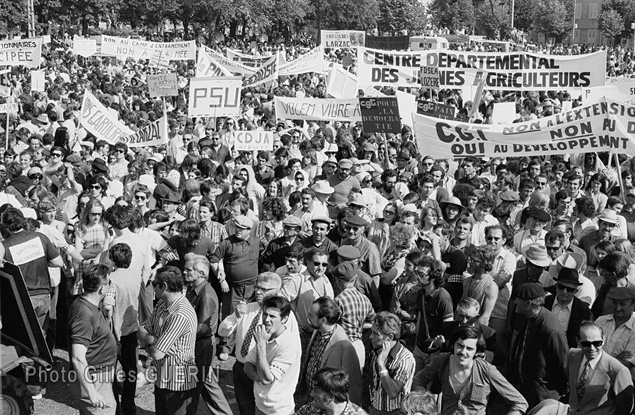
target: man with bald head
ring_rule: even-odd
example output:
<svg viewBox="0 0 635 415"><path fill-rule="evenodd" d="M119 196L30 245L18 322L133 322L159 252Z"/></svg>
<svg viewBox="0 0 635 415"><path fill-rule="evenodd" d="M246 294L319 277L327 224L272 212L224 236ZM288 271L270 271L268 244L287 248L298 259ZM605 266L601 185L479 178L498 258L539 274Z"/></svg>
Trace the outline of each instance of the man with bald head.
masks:
<svg viewBox="0 0 635 415"><path fill-rule="evenodd" d="M241 415L253 415L256 409L253 388L253 382L244 371L244 367L249 351L255 347L254 333L257 325L262 322L262 305L265 298L279 294L282 287L282 281L280 276L272 272L263 272L257 276L254 288L256 301L250 303L240 302L237 306L235 312L224 319L219 326L218 334L223 337L229 337L234 336L236 361L233 367L233 382L236 399ZM285 325L294 335L299 336L299 330L295 316L291 312Z"/></svg>

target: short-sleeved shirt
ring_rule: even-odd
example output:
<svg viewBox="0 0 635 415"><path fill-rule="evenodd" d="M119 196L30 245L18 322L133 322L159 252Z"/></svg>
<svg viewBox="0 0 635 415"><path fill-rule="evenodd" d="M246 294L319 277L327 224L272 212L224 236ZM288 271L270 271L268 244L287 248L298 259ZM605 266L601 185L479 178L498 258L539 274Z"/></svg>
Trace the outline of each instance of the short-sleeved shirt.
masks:
<svg viewBox="0 0 635 415"><path fill-rule="evenodd" d="M336 191L331 195L330 200L332 204L339 207L347 204L349 194L352 188L361 188L359 181L356 177L350 176L343 180L337 174L332 176L328 179L329 185Z"/></svg>
<svg viewBox="0 0 635 415"><path fill-rule="evenodd" d="M612 314L611 314L598 317L595 322L603 331L606 340L603 349L606 352L615 357L622 352L629 351L632 353L635 348L635 314L626 322L616 328L615 321ZM629 360L630 363L635 364L635 356L632 356Z"/></svg>
<svg viewBox="0 0 635 415"><path fill-rule="evenodd" d="M254 382L254 394L256 406L260 411L266 414L288 414L293 413L295 405L293 395L300 375L301 357L301 347L299 335L286 329L280 336L266 343L266 357L274 378L273 382L266 384L259 382ZM258 348L254 347L249 352L245 361L256 365Z"/></svg>
<svg viewBox="0 0 635 415"><path fill-rule="evenodd" d="M299 327L306 331L311 330L308 318L308 313L311 306L314 301L323 296L334 297L334 292L331 284L326 276L315 279L307 270L300 278L294 278L282 287L282 294L291 304L297 318Z"/></svg>
<svg viewBox="0 0 635 415"><path fill-rule="evenodd" d="M380 374L378 372L376 362L381 349L374 349L370 354L370 358L369 367L372 372L372 382L369 386L370 392L370 398L372 407L381 411L392 411L401 409L401 401L405 395L409 393L411 388L415 372L415 360L413 354L405 347L401 343L397 342L390 351L386 360L385 365L389 376L394 380L402 383L403 387L398 396L394 398L390 398L387 391L383 387Z"/></svg>
<svg viewBox="0 0 635 415"><path fill-rule="evenodd" d="M57 258L60 254L59 250L51 243L48 237L38 232L26 231L20 231L20 232L12 234L5 240L2 243L5 249L5 260L14 264L20 268L30 296L37 295L48 294L51 288L49 271L48 270L48 262L53 259Z"/></svg>
<svg viewBox="0 0 635 415"><path fill-rule="evenodd" d="M371 276L382 274L381 260L377 246L364 237L361 237L357 242L353 242L348 238L342 240L341 245L350 245L358 248L361 254L359 260L360 269Z"/></svg>
<svg viewBox="0 0 635 415"><path fill-rule="evenodd" d="M80 296L71 304L68 315L68 329L71 340L71 344L79 344L87 347L86 360L89 366L93 366L97 370L109 370L114 368L117 360L117 350L116 341L111 329L108 321L105 317L100 306L95 305L82 296Z"/></svg>
<svg viewBox="0 0 635 415"><path fill-rule="evenodd" d="M264 246L260 240L255 236L251 235L248 240L240 240L234 235L233 235L222 241L210 259L210 263L218 263L223 259L224 269L229 282L233 284L243 285L253 283L258 275L258 263L260 254L264 251Z"/></svg>
<svg viewBox="0 0 635 415"><path fill-rule="evenodd" d="M179 235L175 235L167 240L167 244L172 248L176 250L179 255L179 258L176 264L170 264L178 266L183 271L185 264L185 257L189 252L209 258L213 254L214 245L211 239L206 237L201 237L194 246L184 246L182 239Z"/></svg>
<svg viewBox="0 0 635 415"><path fill-rule="evenodd" d="M427 323L429 335L430 337L426 334L425 326L425 322L421 320L419 334L417 339L417 343L422 350L424 350L423 343L429 338L433 338L442 333L443 320L453 316L453 305L451 295L443 288L439 288L429 296L425 297L421 297L424 302L422 309L425 310L425 315Z"/></svg>
<svg viewBox="0 0 635 415"><path fill-rule="evenodd" d="M362 336L362 329L365 321L372 321L374 314L373 306L369 299L355 288L354 287L343 290L335 299L341 311L341 314L339 323L345 331L351 341L361 340Z"/></svg>

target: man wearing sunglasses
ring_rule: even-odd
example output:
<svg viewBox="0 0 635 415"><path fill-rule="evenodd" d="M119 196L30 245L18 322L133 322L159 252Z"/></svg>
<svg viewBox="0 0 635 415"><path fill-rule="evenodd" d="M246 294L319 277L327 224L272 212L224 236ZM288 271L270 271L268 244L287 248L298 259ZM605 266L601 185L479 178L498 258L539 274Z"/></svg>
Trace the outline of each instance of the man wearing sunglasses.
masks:
<svg viewBox="0 0 635 415"><path fill-rule="evenodd" d="M635 310L635 288L629 284L629 286L621 287L614 287L608 292L607 297L613 310L612 314L602 315L595 322L603 331L605 338L604 351L616 358L633 373L635 366L635 315L633 314Z"/></svg>

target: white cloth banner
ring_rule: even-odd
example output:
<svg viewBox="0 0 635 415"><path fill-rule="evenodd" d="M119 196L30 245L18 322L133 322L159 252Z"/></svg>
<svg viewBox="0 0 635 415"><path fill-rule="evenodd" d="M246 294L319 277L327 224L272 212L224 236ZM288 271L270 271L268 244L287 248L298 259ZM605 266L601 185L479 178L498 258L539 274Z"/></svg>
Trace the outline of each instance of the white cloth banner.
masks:
<svg viewBox="0 0 635 415"><path fill-rule="evenodd" d="M169 139L168 134L167 116L164 116L136 132L135 134L128 136L123 136L117 141L124 143L129 147L138 147L157 146L167 144Z"/></svg>
<svg viewBox="0 0 635 415"><path fill-rule="evenodd" d="M234 76L231 72L219 63L208 53L206 51L204 47L200 47L198 51L198 59L196 67L196 77L199 78L207 77L211 77Z"/></svg>
<svg viewBox="0 0 635 415"><path fill-rule="evenodd" d="M444 50L426 51L386 51L359 47L357 58L357 74L360 84L399 86L420 86L420 67L437 67L439 71L439 86L444 88L460 89L465 86L475 86L484 78L486 90L510 90L514 91L533 90L557 90L601 86L605 84L606 68L606 51L582 55L563 56L559 55L545 55L523 52L506 53L468 52Z"/></svg>
<svg viewBox="0 0 635 415"><path fill-rule="evenodd" d="M110 144L115 144L123 136L128 136L134 134L131 130L118 120L116 116L111 113L107 108L103 106L93 94L86 90L84 96L80 116L80 124L88 131L94 135L99 139L103 139Z"/></svg>
<svg viewBox="0 0 635 415"><path fill-rule="evenodd" d="M23 65L23 66L36 67L40 65L42 48L42 38L34 38L32 39L6 40L0 41L0 65L12 66Z"/></svg>
<svg viewBox="0 0 635 415"><path fill-rule="evenodd" d="M536 156L548 154L573 154L606 151L622 154L635 154L635 142L633 138L635 131L635 106L604 98L600 101L575 108L570 111L528 122L504 125L482 124L472 124L430 117L413 113L413 130L418 146L425 154L435 158L462 157L468 156L483 157L513 157Z"/></svg>
<svg viewBox="0 0 635 415"><path fill-rule="evenodd" d="M593 102L598 100L605 96L608 98L631 103L635 103L635 79L631 78L608 78L605 86L601 86L581 89L582 102Z"/></svg>
<svg viewBox="0 0 635 415"><path fill-rule="evenodd" d="M201 45L207 54L222 66L230 72L235 75L240 74L241 76L245 76L253 74L255 70L239 63L228 59L228 58L205 46L205 45Z"/></svg>
<svg viewBox="0 0 635 415"><path fill-rule="evenodd" d="M73 53L80 56L85 57L89 57L97 53L97 42L93 39L87 39L75 36L73 40Z"/></svg>
<svg viewBox="0 0 635 415"><path fill-rule="evenodd" d="M274 97L276 117L280 119L305 120L321 120L328 121L332 120L356 122L362 120L358 98L346 99L326 99L304 98L296 98Z"/></svg>
<svg viewBox="0 0 635 415"><path fill-rule="evenodd" d="M235 117L240 115L241 90L242 80L240 77L219 77L215 78L194 78L190 79L188 117L217 117L226 116Z"/></svg>
<svg viewBox="0 0 635 415"><path fill-rule="evenodd" d="M227 48L226 53L229 60L233 61L246 66L253 68L258 68L270 60L271 56L258 56L246 54L240 52L229 48Z"/></svg>
<svg viewBox="0 0 635 415"><path fill-rule="evenodd" d="M279 61L277 53L275 56L273 56L265 63L253 74L244 78L243 83L243 87L252 87L271 82L278 79L278 70L279 66L278 61Z"/></svg>
<svg viewBox="0 0 635 415"><path fill-rule="evenodd" d="M102 35L101 51L104 55L115 56L123 59L127 58L142 59L162 59L170 61L179 60L196 60L196 45L195 41L168 42L154 42L142 40L117 37Z"/></svg>
<svg viewBox="0 0 635 415"><path fill-rule="evenodd" d="M292 61L280 66L279 73L280 76L294 75L313 72L320 73L325 69L327 64L324 59L324 55L322 50L320 47L316 47L304 55Z"/></svg>

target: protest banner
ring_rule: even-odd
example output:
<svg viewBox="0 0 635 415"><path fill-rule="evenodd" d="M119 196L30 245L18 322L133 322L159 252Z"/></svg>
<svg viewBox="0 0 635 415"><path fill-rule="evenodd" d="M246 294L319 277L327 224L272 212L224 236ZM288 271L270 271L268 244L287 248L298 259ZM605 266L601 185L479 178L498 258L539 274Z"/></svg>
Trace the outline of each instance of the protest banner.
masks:
<svg viewBox="0 0 635 415"><path fill-rule="evenodd" d="M484 157L493 157L497 156L510 157L536 156L548 154L574 154L605 151L621 154L635 154L635 143L632 138L635 133L635 106L604 98L600 101L575 108L568 112L526 122L506 125L480 124L471 124L448 120L441 120L413 113L413 131L420 149L425 149L426 154L434 158L463 157L467 156Z"/></svg>
<svg viewBox="0 0 635 415"><path fill-rule="evenodd" d="M269 131L255 130L249 131L239 131L234 134L235 141L234 142L234 148L238 151L273 151L273 132Z"/></svg>
<svg viewBox="0 0 635 415"><path fill-rule="evenodd" d="M366 36L364 46L369 48L385 50L408 50L409 46L410 36Z"/></svg>
<svg viewBox="0 0 635 415"><path fill-rule="evenodd" d="M360 83L374 85L405 86L415 86L420 84L420 67L437 67L439 71L439 84L441 88L459 89L466 85L476 85L484 78L486 89L518 91L531 90L548 90L600 86L604 85L606 70L605 66L606 50L590 54L565 56L536 54L524 52L508 53L473 52L438 50L423 51L391 52L358 47L358 68L357 75Z"/></svg>
<svg viewBox="0 0 635 415"><path fill-rule="evenodd" d="M366 86L358 85L357 88L359 94L359 91L364 94L359 96L362 97L383 97L388 96L373 87L368 85Z"/></svg>
<svg viewBox="0 0 635 415"><path fill-rule="evenodd" d="M421 101L417 101L417 113L425 115L432 117L443 119L448 119L452 120L455 118L455 114L456 108L450 105L442 104L432 101L419 100Z"/></svg>
<svg viewBox="0 0 635 415"><path fill-rule="evenodd" d="M333 65L329 72L326 88L326 93L333 97L342 99L357 97L357 77L346 70L340 64L333 64Z"/></svg>
<svg viewBox="0 0 635 415"><path fill-rule="evenodd" d="M226 53L229 60L233 61L245 66L256 69L259 68L270 60L271 56L258 56L246 54L237 51L229 48L227 48Z"/></svg>
<svg viewBox="0 0 635 415"><path fill-rule="evenodd" d="M587 88L582 88L581 90L582 102L591 102L596 101L605 96L608 98L625 102L635 103L635 79L629 78L614 78L612 79L607 79L607 84L603 86ZM615 80L620 79L619 82Z"/></svg>
<svg viewBox="0 0 635 415"><path fill-rule="evenodd" d="M252 75L255 71L253 68L249 68L237 62L231 60L209 48L204 45L202 45L203 50L211 57L214 59L222 66L230 72L235 75L239 74L242 76Z"/></svg>
<svg viewBox="0 0 635 415"><path fill-rule="evenodd" d="M420 69L421 83L421 87L430 89L439 90L439 72L437 67L423 67Z"/></svg>
<svg viewBox="0 0 635 415"><path fill-rule="evenodd" d="M278 54L274 55L255 72L255 73L244 78L243 83L243 87L252 87L271 82L278 79Z"/></svg>
<svg viewBox="0 0 635 415"><path fill-rule="evenodd" d="M131 135L120 137L118 141L124 143L129 147L143 147L163 145L168 143L169 138L168 133L167 116L164 116Z"/></svg>
<svg viewBox="0 0 635 415"><path fill-rule="evenodd" d="M241 77L219 77L213 78L191 78L190 83L188 117L215 117L228 116L235 117L240 115L241 89L242 81Z"/></svg>
<svg viewBox="0 0 635 415"><path fill-rule="evenodd" d="M397 98L393 97L386 97L382 98L359 98L364 133L401 133L401 123Z"/></svg>
<svg viewBox="0 0 635 415"><path fill-rule="evenodd" d="M0 65L11 66L18 65L22 65L30 67L36 67L40 65L42 48L42 38L34 38L30 39L8 40L0 40Z"/></svg>
<svg viewBox="0 0 635 415"><path fill-rule="evenodd" d="M85 91L80 116L80 124L88 131L97 137L97 139L102 139L112 145L116 143L120 137L132 135L134 133L122 123L101 104L97 98L88 91Z"/></svg>
<svg viewBox="0 0 635 415"><path fill-rule="evenodd" d="M130 58L139 59L152 59L156 55L156 51L161 51L161 57L169 61L178 60L196 60L196 46L195 41L165 42L154 42L136 39L123 38L110 36L102 35L101 50L102 54L108 56L115 56L122 59Z"/></svg>
<svg viewBox="0 0 635 415"><path fill-rule="evenodd" d="M322 48L352 48L365 45L365 32L361 31L353 31L347 30L337 31L321 30L321 44Z"/></svg>
<svg viewBox="0 0 635 415"><path fill-rule="evenodd" d="M31 90L34 91L44 92L45 90L45 72L43 71L32 71L31 74Z"/></svg>
<svg viewBox="0 0 635 415"><path fill-rule="evenodd" d="M345 121L356 122L362 120L359 104L359 100L355 98L347 99L326 99L304 98L296 98L274 97L276 118L283 119L302 120Z"/></svg>
<svg viewBox="0 0 635 415"><path fill-rule="evenodd" d="M398 101L398 105L400 117L403 123L409 124L411 120L411 114L417 111L417 107L416 96L410 93L402 91L397 90L395 94Z"/></svg>
<svg viewBox="0 0 635 415"><path fill-rule="evenodd" d="M233 74L214 59L205 49L205 47L201 47L198 51L198 58L196 68L196 78L208 77L212 77L233 76Z"/></svg>
<svg viewBox="0 0 635 415"><path fill-rule="evenodd" d="M280 76L284 76L300 74L312 72L321 73L326 67L326 63L324 59L323 51L320 47L316 47L307 53L296 59L280 66L279 73Z"/></svg>
<svg viewBox="0 0 635 415"><path fill-rule="evenodd" d="M176 73L163 73L161 74L154 74L156 75L148 74L147 79L150 97L173 96L178 96L178 82Z"/></svg>
<svg viewBox="0 0 635 415"><path fill-rule="evenodd" d="M85 57L89 57L97 53L97 45L95 39L87 39L75 36L73 40L73 53L80 56Z"/></svg>

